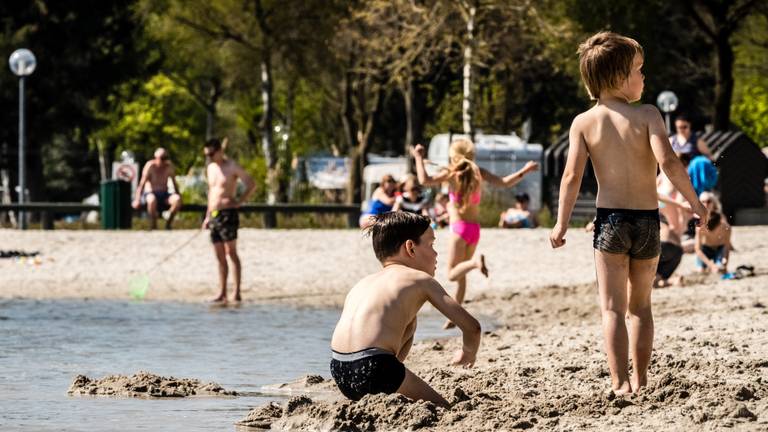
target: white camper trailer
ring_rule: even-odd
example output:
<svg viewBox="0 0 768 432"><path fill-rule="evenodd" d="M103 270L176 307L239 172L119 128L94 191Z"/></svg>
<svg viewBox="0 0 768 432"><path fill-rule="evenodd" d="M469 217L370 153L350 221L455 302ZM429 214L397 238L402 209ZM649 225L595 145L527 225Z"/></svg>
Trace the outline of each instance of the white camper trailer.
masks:
<svg viewBox="0 0 768 432"><path fill-rule="evenodd" d="M521 169L529 161L541 163L543 152L543 145L524 142L518 135L492 135L476 134L473 141L476 148L475 162L481 167L499 176L505 176ZM542 172L538 170L525 176L523 180L513 188L506 189L490 187L485 187L483 192L496 201L513 207L515 194L525 192L530 196L530 206L532 211L540 210L542 203ZM431 163L427 165L427 171L431 174L436 173L440 167L447 167L449 163L449 148L451 141L468 136L457 134L438 134L432 138L429 145L427 158Z"/></svg>

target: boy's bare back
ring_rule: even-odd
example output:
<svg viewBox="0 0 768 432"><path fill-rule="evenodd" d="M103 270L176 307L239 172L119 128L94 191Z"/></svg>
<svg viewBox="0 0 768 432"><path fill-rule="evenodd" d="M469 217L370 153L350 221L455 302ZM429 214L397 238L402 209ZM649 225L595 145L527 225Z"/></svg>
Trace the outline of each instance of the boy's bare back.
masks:
<svg viewBox="0 0 768 432"><path fill-rule="evenodd" d="M589 155L598 181L597 207L628 209L657 209L656 177L657 173L657 160L650 144L650 130L658 113L655 107L648 105L632 105L619 101L601 102L575 118L571 130L572 137L576 133Z"/></svg>
<svg viewBox="0 0 768 432"><path fill-rule="evenodd" d="M435 289L436 282L426 273L400 265L391 265L376 273L368 276L356 284L347 295L342 314L333 335L332 349L342 352L353 352L372 347L382 348L397 355L406 339L406 328L415 323L416 315L429 296L429 292Z"/></svg>

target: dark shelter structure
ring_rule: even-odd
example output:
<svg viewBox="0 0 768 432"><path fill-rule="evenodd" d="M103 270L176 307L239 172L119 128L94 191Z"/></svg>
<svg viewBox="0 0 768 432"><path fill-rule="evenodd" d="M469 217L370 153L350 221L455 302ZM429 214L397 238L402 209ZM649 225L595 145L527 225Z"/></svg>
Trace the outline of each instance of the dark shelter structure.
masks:
<svg viewBox="0 0 768 432"><path fill-rule="evenodd" d="M768 174L768 159L755 142L740 131L713 131L701 135L714 155L714 163L719 173L717 189L720 193L723 211L734 224L751 224L759 222L768 223L768 212L764 189L764 181ZM762 209L763 216L756 219L746 217L746 209Z"/></svg>
<svg viewBox="0 0 768 432"><path fill-rule="evenodd" d="M733 224L743 224L768 223L768 212L764 190L764 180L768 175L768 160L756 143L739 131L713 131L698 135L704 139L715 158L714 163L718 170L718 184L716 189L721 197L724 212ZM568 134L562 134L557 141L548 147L544 154L543 172L544 176L544 200L555 216L557 212L560 185L568 153ZM595 216L595 202L597 190L597 182L590 162L588 162L584 174L581 187L572 218L586 220Z"/></svg>

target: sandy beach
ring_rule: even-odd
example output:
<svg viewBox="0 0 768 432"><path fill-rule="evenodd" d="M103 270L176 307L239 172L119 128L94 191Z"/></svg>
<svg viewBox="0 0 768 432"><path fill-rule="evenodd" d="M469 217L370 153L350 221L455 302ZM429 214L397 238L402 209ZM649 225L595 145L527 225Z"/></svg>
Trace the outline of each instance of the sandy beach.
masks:
<svg viewBox="0 0 768 432"><path fill-rule="evenodd" d="M398 396L370 396L355 404L342 399L331 383L312 379L298 386L306 394L279 408L267 407L251 414L278 429L408 430L416 429L448 431L533 429L546 430L680 430L701 429L768 430L768 268L765 257L768 250L768 227L735 227L730 268L743 264L755 265L757 276L736 281L694 275L694 257L686 254L678 271L687 277L687 285L654 291L655 347L647 390L639 394L622 398L611 397L597 304L590 233L571 229L566 247L553 252L547 242L548 230L483 230L479 251L485 254L491 274L487 280L478 274L470 274L467 310L494 318L498 326L485 332L477 364L472 370L448 366L452 351L460 346L458 338L418 343L405 363L456 404L450 411L425 403L411 403ZM40 253L39 260L0 259L0 298L81 298L128 299L129 281L144 274L151 282L146 301L178 300L199 302L216 294L216 263L205 232L151 273L146 271L196 232L0 231L0 249ZM240 231L239 249L244 266L243 295L248 302L278 302L338 306L354 281L379 268L369 243L357 230L245 230ZM438 231L438 280L446 283L447 231Z"/></svg>

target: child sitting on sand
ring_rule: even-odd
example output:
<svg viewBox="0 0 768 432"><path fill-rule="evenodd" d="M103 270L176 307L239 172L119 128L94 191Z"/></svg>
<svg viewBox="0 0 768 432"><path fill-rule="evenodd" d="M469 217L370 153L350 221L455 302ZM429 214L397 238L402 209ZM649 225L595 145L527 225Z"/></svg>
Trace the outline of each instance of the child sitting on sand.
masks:
<svg viewBox="0 0 768 432"><path fill-rule="evenodd" d="M695 244L695 252L697 256L696 263L701 272L723 273L727 273L727 266L729 255L731 248L731 230L730 226L724 219L720 213L716 211L710 211L708 223L705 230L701 227L696 227Z"/></svg>
<svg viewBox="0 0 768 432"><path fill-rule="evenodd" d="M428 301L463 331L463 348L455 353L452 364L470 366L474 364L480 341L481 331L479 322L449 296L433 277L436 269L437 252L433 248L435 237L428 218L408 212L390 212L372 216L372 223L366 231L371 235L375 254L383 266L382 270L364 278L353 287L346 297L342 314L333 334L331 346L332 350L331 373L341 392L350 399L358 400L367 394L397 392L415 400L428 400L442 406L448 406L447 401L427 384L403 365L411 347L416 327L416 317L423 304Z"/></svg>
<svg viewBox="0 0 768 432"><path fill-rule="evenodd" d="M593 107L575 118L569 132L569 150L560 188L557 223L551 234L550 241L554 249L563 245L587 160L591 160L598 182L597 215L594 225L593 244L604 336L613 391L617 394L634 392L647 384L647 373L652 351L654 327L651 304L651 290L660 254L659 211L657 202L656 177L658 164L674 186L690 204L693 211L706 223L707 212L695 193L684 167L671 148L664 123L658 110L653 105L633 105L640 99L644 84L642 47L634 40L611 32L600 32L579 46L580 72L591 98L597 101ZM632 355L632 376L630 381L628 365L630 347ZM632 328L628 335L626 326L626 315Z"/></svg>

